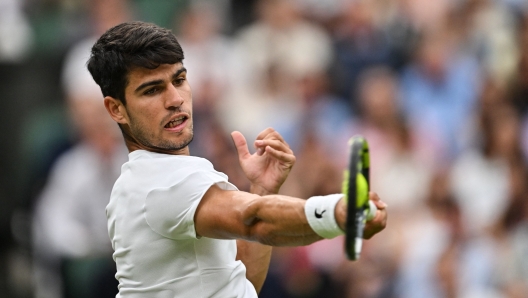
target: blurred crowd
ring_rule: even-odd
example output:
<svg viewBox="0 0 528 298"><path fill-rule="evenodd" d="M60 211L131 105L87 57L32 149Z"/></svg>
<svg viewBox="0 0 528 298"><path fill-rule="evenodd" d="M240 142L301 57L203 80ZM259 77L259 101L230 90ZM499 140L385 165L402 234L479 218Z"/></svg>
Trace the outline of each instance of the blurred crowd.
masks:
<svg viewBox="0 0 528 298"><path fill-rule="evenodd" d="M207 158L242 191L250 187L240 168L229 133L239 129L249 141L270 125L280 132L295 152L298 161L280 192L301 198L339 192L347 157L347 139L360 133L370 142L371 186L389 206L388 228L365 243L359 262L345 260L343 237L295 248L274 248L270 271L260 297L297 298L326 297L405 298L528 298L528 0L177 0L0 0L0 92L5 99L1 101L0 202L5 208L0 213L0 297L115 297L117 286L104 209L127 152L118 129L104 111L101 92L84 67L92 44L103 31L126 20L145 20L173 29L183 48L193 97L195 135L190 154Z"/></svg>

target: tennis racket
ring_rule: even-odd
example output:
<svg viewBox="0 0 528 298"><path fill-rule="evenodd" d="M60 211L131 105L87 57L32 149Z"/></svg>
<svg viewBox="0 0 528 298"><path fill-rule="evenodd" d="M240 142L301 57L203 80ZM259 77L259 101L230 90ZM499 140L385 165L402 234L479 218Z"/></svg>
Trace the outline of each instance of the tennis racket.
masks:
<svg viewBox="0 0 528 298"><path fill-rule="evenodd" d="M348 141L349 151L349 155L348 168L344 171L343 190L347 203L347 221L346 226L345 249L348 259L353 260L359 259L361 251L363 238L363 233L366 221L371 219L375 216L377 209L374 203L369 200L369 171L370 163L368 143L362 136L354 136Z"/></svg>

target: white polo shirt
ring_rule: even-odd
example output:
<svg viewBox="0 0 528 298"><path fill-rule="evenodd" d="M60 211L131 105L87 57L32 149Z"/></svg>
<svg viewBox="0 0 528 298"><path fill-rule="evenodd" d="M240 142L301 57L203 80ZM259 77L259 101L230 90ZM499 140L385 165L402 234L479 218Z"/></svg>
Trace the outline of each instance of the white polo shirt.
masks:
<svg viewBox="0 0 528 298"><path fill-rule="evenodd" d="M115 183L109 203L106 209L109 234L114 251L113 257L117 266L116 278L119 282L119 293L116 297L223 297L258 297L255 288L246 278L246 269L243 263L235 260L237 249L235 240L222 240L203 237L197 238L194 223L195 211L204 193L214 184L226 190L238 190L235 186L228 182L226 175L216 171L208 160L199 157L166 155L140 150L129 153L129 161L123 165L121 175Z"/></svg>

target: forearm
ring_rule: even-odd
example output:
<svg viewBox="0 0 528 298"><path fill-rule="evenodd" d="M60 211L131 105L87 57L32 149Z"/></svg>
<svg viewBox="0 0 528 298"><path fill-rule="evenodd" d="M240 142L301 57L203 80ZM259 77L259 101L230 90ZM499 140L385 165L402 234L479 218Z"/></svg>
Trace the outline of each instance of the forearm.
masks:
<svg viewBox="0 0 528 298"><path fill-rule="evenodd" d="M313 229L309 223L304 209L307 201L302 199L279 195L270 195L257 198L246 210L248 214L243 217L244 222L248 228L248 235L246 235L246 239L274 246L296 246L307 245L322 239ZM343 229L346 219L346 209L342 199L336 205L326 209L329 213L333 212L335 217L334 221L339 223L338 231Z"/></svg>
<svg viewBox="0 0 528 298"><path fill-rule="evenodd" d="M207 191L197 208L195 215L195 226L197 235L205 237L221 239L241 239L273 246L293 246L308 245L323 238L332 238L343 233L343 229L346 221L346 207L340 194L311 198L307 200L281 195L274 195L262 196L241 191L226 191L214 186ZM305 205L309 207L305 212ZM218 212L218 210L225 210L225 212Z"/></svg>
<svg viewBox="0 0 528 298"><path fill-rule="evenodd" d="M267 274L271 257L272 247L267 245L283 246L302 245L306 245L322 239L324 239L313 231L309 224L304 211L306 201L301 199L277 195L266 195L256 202L257 208L255 215L245 220L250 225L254 235L253 242L242 240L237 240L237 259L242 261L246 267L246 276L254 286L258 293L260 292ZM252 187L249 192L260 195L266 194L264 189L257 187ZM342 219L343 223L346 215L342 212L338 212L341 208L337 207L336 218Z"/></svg>

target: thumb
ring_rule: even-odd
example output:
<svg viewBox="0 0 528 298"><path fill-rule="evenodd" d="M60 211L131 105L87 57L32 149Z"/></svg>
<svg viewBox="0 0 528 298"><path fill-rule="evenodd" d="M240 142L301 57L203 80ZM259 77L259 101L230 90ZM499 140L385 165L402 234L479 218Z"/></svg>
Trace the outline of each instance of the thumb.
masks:
<svg viewBox="0 0 528 298"><path fill-rule="evenodd" d="M245 137L240 132L236 131L230 133L238 153L239 159L245 159L249 157L250 155Z"/></svg>

